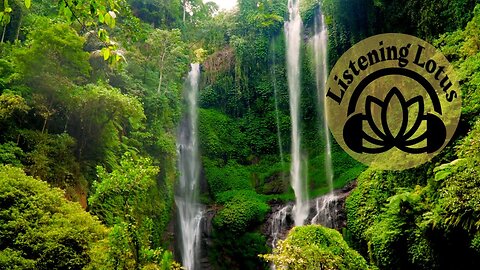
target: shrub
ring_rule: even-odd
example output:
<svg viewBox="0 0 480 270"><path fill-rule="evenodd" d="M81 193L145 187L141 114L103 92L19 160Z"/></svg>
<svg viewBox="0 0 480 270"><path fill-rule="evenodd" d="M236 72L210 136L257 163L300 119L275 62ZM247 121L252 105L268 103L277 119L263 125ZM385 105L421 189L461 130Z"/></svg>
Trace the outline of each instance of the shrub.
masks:
<svg viewBox="0 0 480 270"><path fill-rule="evenodd" d="M211 260L218 262L219 266L218 269L267 269L267 263L257 255L268 252L268 249L266 245L266 239L264 235L258 232L248 232L241 235L233 235L217 234L215 240L216 249L221 251L221 253L213 253Z"/></svg>
<svg viewBox="0 0 480 270"><path fill-rule="evenodd" d="M221 204L225 204L232 200L234 198L242 198L253 199L251 198L258 200L265 201L266 199L265 195L262 195L257 193L253 190L229 190L231 191L226 191L218 194L216 201L217 203Z"/></svg>
<svg viewBox="0 0 480 270"><path fill-rule="evenodd" d="M231 190L254 190L250 181L250 174L249 170L245 167L234 162L230 162L226 165L224 167L220 167L216 164L208 160L204 162L205 168L205 172L211 193L216 199L219 193Z"/></svg>
<svg viewBox="0 0 480 270"><path fill-rule="evenodd" d="M366 241L364 233L373 223L376 217L381 211L383 205L389 195L382 180L382 173L369 169L360 175L357 181L357 187L346 200L347 228L350 234L352 243L349 243L359 250L362 254L366 255Z"/></svg>
<svg viewBox="0 0 480 270"><path fill-rule="evenodd" d="M23 166L22 165L20 159L25 155L22 149L12 142L6 142L8 143L0 144L0 163L13 165L19 167Z"/></svg>
<svg viewBox="0 0 480 270"><path fill-rule="evenodd" d="M245 142L245 135L240 130L238 123L237 123L226 115L212 109L199 109L199 125L198 127L199 131L200 149L202 154L212 159L228 160L229 159L244 159L249 155L249 150Z"/></svg>
<svg viewBox="0 0 480 270"><path fill-rule="evenodd" d="M269 209L268 205L258 197L252 197L247 193L237 193L226 203L223 209L218 212L213 221L214 226L220 231L228 232L234 234L240 234L244 232L249 228L262 222Z"/></svg>
<svg viewBox="0 0 480 270"><path fill-rule="evenodd" d="M58 189L54 189L44 182L25 175L23 169L0 165L0 219L0 241L1 245L0 256L0 269L80 269L86 266L91 260L89 249L106 236L107 230L97 219L84 211L79 204L67 201L63 192Z"/></svg>
<svg viewBox="0 0 480 270"><path fill-rule="evenodd" d="M271 262L279 269L305 270L316 269L327 269L364 270L369 268L364 258L357 252L349 247L340 234L335 230L316 225L307 225L309 226L294 227L289 233L287 237L284 241L279 241L277 248L274 249L273 254L261 255L264 259Z"/></svg>

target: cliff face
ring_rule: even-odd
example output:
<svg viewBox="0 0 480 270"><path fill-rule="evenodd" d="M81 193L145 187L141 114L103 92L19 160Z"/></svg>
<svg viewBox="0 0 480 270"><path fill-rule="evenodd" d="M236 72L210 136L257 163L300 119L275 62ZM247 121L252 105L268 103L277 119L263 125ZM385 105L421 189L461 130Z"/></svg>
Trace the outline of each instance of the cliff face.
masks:
<svg viewBox="0 0 480 270"><path fill-rule="evenodd" d="M346 226L346 221L345 202L346 198L357 184L353 182L341 189L335 190L331 193L316 198L309 201L310 208L308 217L304 224L320 224L327 227L340 230ZM294 223L291 215L291 211L294 206L292 202L285 203L281 202L271 202L271 207L272 211L267 216L266 220L262 226L262 232L267 238L267 244L272 247L278 239L284 239L289 230L293 227Z"/></svg>
<svg viewBox="0 0 480 270"><path fill-rule="evenodd" d="M341 189L336 190L329 194L315 198L309 201L310 209L308 218L304 224L321 224L327 227L340 230L346 226L346 222L345 201L347 197L356 185L353 181L352 183ZM271 247L279 240L284 239L294 224L291 211L294 206L292 202L286 202L274 201L270 203L271 211L266 217L265 221L260 227L261 234L264 234L267 240L267 245ZM210 253L215 247L213 241L213 228L212 221L219 209L211 207L205 210L201 226L202 233L201 252L201 269L209 270L214 268L214 263L210 261Z"/></svg>

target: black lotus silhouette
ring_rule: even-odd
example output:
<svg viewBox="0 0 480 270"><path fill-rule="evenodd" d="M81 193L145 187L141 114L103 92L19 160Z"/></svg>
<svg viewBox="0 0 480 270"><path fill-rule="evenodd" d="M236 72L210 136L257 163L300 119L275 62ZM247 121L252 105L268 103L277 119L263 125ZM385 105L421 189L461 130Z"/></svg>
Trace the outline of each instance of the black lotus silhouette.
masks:
<svg viewBox="0 0 480 270"><path fill-rule="evenodd" d="M443 145L446 132L445 126L440 118L432 114L424 114L425 109L423 97L418 95L407 101L398 88L393 87L386 96L384 101L372 96L367 96L365 104L365 114L357 114L350 117L344 127L344 140L351 150L360 153L380 153L385 152L395 147L407 153L431 153L437 150ZM401 112L396 112L392 115L388 115L388 107L395 102L394 100L398 101ZM421 134L415 136L424 120L426 123L427 129ZM374 115L379 115L374 113L375 106L380 110L380 123L375 122ZM366 121L374 136L368 134L364 131L363 122ZM409 119L409 112L412 112L414 107L418 107L417 114L414 115L414 119ZM428 140L426 146L420 147L412 147L426 140ZM377 147L364 147L363 140L364 140Z"/></svg>

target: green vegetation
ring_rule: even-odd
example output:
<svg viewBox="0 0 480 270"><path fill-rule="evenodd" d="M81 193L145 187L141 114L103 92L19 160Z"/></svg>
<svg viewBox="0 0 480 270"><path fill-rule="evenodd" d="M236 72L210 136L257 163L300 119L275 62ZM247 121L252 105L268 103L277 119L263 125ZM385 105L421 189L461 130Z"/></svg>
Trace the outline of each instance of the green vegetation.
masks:
<svg viewBox="0 0 480 270"><path fill-rule="evenodd" d="M260 224L263 220L265 215L269 209L268 205L264 201L253 194L244 192L238 192L231 197L231 198L227 200L223 209L218 212L213 222L214 226L220 230L234 235L240 232L245 232L249 226Z"/></svg>
<svg viewBox="0 0 480 270"><path fill-rule="evenodd" d="M472 21L468 23L465 29L442 35L435 42L447 56L453 60L458 69L461 79L464 104L459 135L461 139L457 140L455 147L451 147L431 162L421 167L403 172L388 173L368 170L359 177L357 188L347 200L348 222L348 238L352 245L360 251L381 269L433 269L470 268L475 267L480 254L477 249L478 215L478 198L479 150L477 142L479 134L478 109L478 88L475 80L480 74L475 62L479 53L478 46L472 46L472 41L477 39L478 23L480 6L476 7Z"/></svg>
<svg viewBox="0 0 480 270"><path fill-rule="evenodd" d="M47 183L25 175L22 169L4 165L0 165L0 216L2 220L0 227L0 240L2 248L0 252L0 268L7 269L57 269L61 268L80 269L88 265L92 260L91 252L106 236L108 232L107 228L101 224L99 220L84 211L79 204L67 201L60 189L51 188Z"/></svg>
<svg viewBox="0 0 480 270"><path fill-rule="evenodd" d="M290 186L290 132L289 99L286 79L284 21L288 17L287 0L239 0L237 10L219 11L217 5L199 0L58 0L2 0L0 8L0 269L180 269L174 258L174 187L178 177L176 143L177 128L185 108L182 93L189 63L200 62L202 72L199 97L199 142L202 165L201 201L216 213L212 220L212 236L207 254L213 269L267 269L270 262L293 269L477 269L480 258L480 140L480 6L476 0L322 0L301 0L305 40L312 38L314 18L321 8L329 27L329 68L349 47L364 38L378 33L399 32L415 35L432 43L455 64L462 91L463 109L460 124L451 144L431 162L407 171L376 171L359 164L334 143L332 149L335 189L357 180L357 186L346 201L347 228L341 233L317 226L295 228L271 255L257 256L271 252L261 231L272 202L291 201L295 197ZM327 193L329 189L325 180L324 153L325 142L319 139L323 123L316 110L317 97L311 43L304 42L301 49L301 117L302 147L311 198Z"/></svg>
<svg viewBox="0 0 480 270"><path fill-rule="evenodd" d="M172 253L166 250L170 242L165 231L172 215L174 185L176 178L175 130L181 113L181 93L184 75L194 57L181 30L169 28L155 29L135 16L132 7L140 1L131 1L132 6L124 1L5 1L0 9L1 40L0 45L0 162L21 168L9 171L9 178L1 181L22 182L26 173L64 191L64 198L79 203L56 207L56 200L46 198L39 209L44 209L30 219L26 216L15 216L12 220L18 230L24 230L30 234L28 244L10 237L1 243L2 269L166 269L179 266L173 263ZM43 186L32 186L31 192L18 194L3 190L1 194L26 207L33 207L38 200L34 192L43 192ZM199 3L185 1L206 18L214 11ZM4 203L6 213L16 214L15 205ZM86 222L90 214L98 216L103 225L98 221ZM38 222L42 227L31 227L28 222ZM96 234L82 232L96 229ZM81 216L86 220L80 223L77 216ZM68 226L77 226L78 232ZM171 22L179 18L169 18Z"/></svg>
<svg viewBox="0 0 480 270"><path fill-rule="evenodd" d="M274 263L280 269L308 270L319 269L355 269L362 270L370 268L363 257L357 252L349 247L342 237L340 233L335 230L323 227L319 225L306 225L308 226L296 227L291 230L285 240L279 241L278 246L274 249L273 254L265 255L260 255L266 260Z"/></svg>

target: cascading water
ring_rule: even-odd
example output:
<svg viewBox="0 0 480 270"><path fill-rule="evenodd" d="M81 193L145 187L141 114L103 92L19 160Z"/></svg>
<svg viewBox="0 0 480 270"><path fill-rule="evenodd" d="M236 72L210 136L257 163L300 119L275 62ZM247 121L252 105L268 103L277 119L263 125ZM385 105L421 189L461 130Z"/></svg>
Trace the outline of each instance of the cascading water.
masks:
<svg viewBox="0 0 480 270"><path fill-rule="evenodd" d="M188 109L181 123L179 133L177 140L177 148L179 159L179 165L180 177L176 192L175 201L178 211L178 218L180 225L181 242L180 247L183 267L188 270L195 270L197 266L198 257L200 249L200 238L201 234L200 227L203 209L198 200L198 195L200 172L200 163L198 147L197 125L198 113L197 101L198 99L198 89L200 73L200 68L199 64L192 64L187 80L185 90L185 98Z"/></svg>
<svg viewBox="0 0 480 270"><path fill-rule="evenodd" d="M279 150L280 158L282 166L283 167L284 162L283 147L281 135L280 122L279 110L278 99L277 87L276 74L275 68L276 66L276 59L274 49L272 49L272 65L271 69L272 77L272 82L274 93L274 101L275 111L277 130L277 137ZM274 43L275 42L272 42L272 48Z"/></svg>
<svg viewBox="0 0 480 270"><path fill-rule="evenodd" d="M333 192L333 171L331 155L331 143L327 120L328 118L326 106L325 91L328 75L327 63L328 59L328 54L327 50L328 38L327 28L324 19L324 15L319 11L315 17L314 20L315 35L313 39L314 43L315 69L316 73L316 82L319 111L322 117L323 123L322 122L323 129L322 136L325 144L324 149L324 158L325 176L330 192Z"/></svg>
<svg viewBox="0 0 480 270"><path fill-rule="evenodd" d="M316 205L316 212L315 216L311 219L311 224L320 224L326 227L333 228L337 227L336 220L337 222L337 209L336 205L338 196L332 193L327 194L327 195L320 197L315 200Z"/></svg>
<svg viewBox="0 0 480 270"><path fill-rule="evenodd" d="M287 74L289 94L290 104L290 111L292 127L291 156L291 167L290 171L291 179L291 184L296 197L295 204L293 211L295 225L299 226L303 225L308 215L309 210L306 180L303 176L302 172L301 151L301 140L299 123L300 113L299 107L300 99L300 51L302 24L301 18L299 12L299 0L288 0L289 21L285 23L285 30L287 54Z"/></svg>
<svg viewBox="0 0 480 270"><path fill-rule="evenodd" d="M271 230L269 234L272 239L271 244L272 248L275 248L278 241L279 240L283 237L282 232L284 232L286 227L288 226L287 221L287 215L289 215L292 207L291 205L286 205L276 212L273 213L270 222L270 230Z"/></svg>
<svg viewBox="0 0 480 270"><path fill-rule="evenodd" d="M325 176L329 189L330 193L315 200L316 208L316 213L311 222L313 224L320 224L327 227L334 228L338 226L335 223L337 219L337 209L335 205L338 199L336 195L333 192L333 169L331 155L331 145L330 136L327 119L328 119L325 96L328 73L327 65L328 57L327 47L328 41L328 33L323 14L318 10L317 15L314 19L314 26L315 34L313 40L314 48L317 93L318 99L318 110L322 117L322 135L325 146L324 147L324 162Z"/></svg>
<svg viewBox="0 0 480 270"><path fill-rule="evenodd" d="M299 118L300 80L299 59L301 36L301 24L298 7L299 1L289 0L288 5L291 19L285 23L285 30L287 42L287 74L290 99L290 106L292 122L292 165L291 169L292 185L295 192L296 200L294 208L291 204L276 206L268 219L267 225L269 229L264 231L269 236L269 243L274 249L278 241L284 237L292 227L291 216L293 216L295 227L305 223L318 224L331 228L339 229L345 226L344 202L351 189L333 191L333 171L331 157L331 144L327 121L327 112L324 98L325 94L325 86L328 78L327 59L327 48L328 34L322 13L318 12L315 18L315 35L313 39L316 80L319 113L323 122L321 135L325 144L324 152L325 158L324 162L326 179L330 192L324 196L308 201L306 190L306 182L302 177L300 147ZM271 265L271 269L275 270L275 266ZM314 211L309 210L314 207Z"/></svg>

